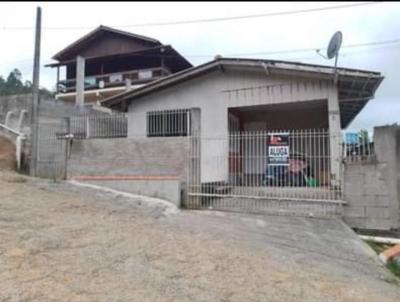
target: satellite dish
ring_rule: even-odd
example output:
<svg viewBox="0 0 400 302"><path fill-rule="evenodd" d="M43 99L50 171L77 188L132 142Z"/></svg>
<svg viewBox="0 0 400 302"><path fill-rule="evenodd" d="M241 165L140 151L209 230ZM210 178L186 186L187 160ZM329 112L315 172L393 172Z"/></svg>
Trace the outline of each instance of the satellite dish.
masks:
<svg viewBox="0 0 400 302"><path fill-rule="evenodd" d="M337 56L339 52L342 42L342 40L343 36L341 31L337 31L332 37L329 43L327 51L327 56L330 60L331 59Z"/></svg>
<svg viewBox="0 0 400 302"><path fill-rule="evenodd" d="M332 37L329 43L327 51L327 58L330 59L335 58L334 71L334 80L335 86L338 82L337 65L340 47L341 47L343 36L341 31L337 31Z"/></svg>

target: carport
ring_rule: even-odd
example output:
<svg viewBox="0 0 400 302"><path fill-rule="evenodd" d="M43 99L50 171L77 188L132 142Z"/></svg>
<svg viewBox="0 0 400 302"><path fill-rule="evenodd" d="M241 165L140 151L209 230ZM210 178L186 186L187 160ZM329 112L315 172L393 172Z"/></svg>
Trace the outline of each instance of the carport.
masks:
<svg viewBox="0 0 400 302"><path fill-rule="evenodd" d="M330 176L330 161L328 107L326 99L308 102L252 106L229 109L229 167L229 184L235 187L234 191L247 195L266 196L289 199L338 199L339 188L332 187ZM271 163L269 140L275 135L276 138L283 134L287 139L287 147L289 158L286 163Z"/></svg>

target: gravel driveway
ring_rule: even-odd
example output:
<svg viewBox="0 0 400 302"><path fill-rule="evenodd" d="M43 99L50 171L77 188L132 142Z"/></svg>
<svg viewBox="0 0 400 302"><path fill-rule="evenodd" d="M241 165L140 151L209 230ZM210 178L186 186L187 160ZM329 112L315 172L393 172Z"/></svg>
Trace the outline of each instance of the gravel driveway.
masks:
<svg viewBox="0 0 400 302"><path fill-rule="evenodd" d="M166 215L163 205L149 205L141 199L134 200L68 184L20 177L12 173L0 172L0 301L108 301L352 301L400 301L400 288L397 282L377 261L371 252L342 222L335 220L270 216L259 216L203 211L182 211L173 215Z"/></svg>

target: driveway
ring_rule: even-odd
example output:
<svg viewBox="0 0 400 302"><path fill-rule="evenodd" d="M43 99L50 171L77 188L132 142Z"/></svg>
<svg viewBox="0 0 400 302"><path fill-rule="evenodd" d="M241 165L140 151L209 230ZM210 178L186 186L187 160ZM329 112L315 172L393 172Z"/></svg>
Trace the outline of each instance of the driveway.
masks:
<svg viewBox="0 0 400 302"><path fill-rule="evenodd" d="M165 206L150 203L140 198L133 199L62 183L27 178L23 179L15 174L0 172L0 301L218 301L399 301L400 289L396 281L377 261L370 249L341 221L332 219L300 218L285 216L260 216L208 211L181 211L175 214L165 210Z"/></svg>

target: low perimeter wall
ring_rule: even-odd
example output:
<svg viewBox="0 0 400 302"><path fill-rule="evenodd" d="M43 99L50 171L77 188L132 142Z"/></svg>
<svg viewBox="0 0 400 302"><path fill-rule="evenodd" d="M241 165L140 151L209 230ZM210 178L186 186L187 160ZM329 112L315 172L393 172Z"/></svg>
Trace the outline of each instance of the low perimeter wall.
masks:
<svg viewBox="0 0 400 302"><path fill-rule="evenodd" d="M169 201L178 207L181 205L181 182L178 178L170 177L151 177L153 176L145 177L124 176L118 177L92 177L75 177L74 180L81 182L109 188L120 191L162 199Z"/></svg>
<svg viewBox="0 0 400 302"><path fill-rule="evenodd" d="M102 186L131 193L166 199L179 207L183 188L181 184L186 179L188 163L188 149L189 143L188 138L172 138L127 138L105 139L74 140L70 150L67 171L68 178L83 182Z"/></svg>
<svg viewBox="0 0 400 302"><path fill-rule="evenodd" d="M68 178L132 193L161 198L169 201L179 206L182 199L183 185L187 179L189 163L189 139L185 137L168 137L164 138L126 138L74 140L70 150L67 171ZM344 219L352 228L386 230L400 228L400 126L374 127L374 142L375 156L366 161L355 162L345 165L344 172L344 198L347 203L344 209Z"/></svg>
<svg viewBox="0 0 400 302"><path fill-rule="evenodd" d="M375 157L366 162L357 162L345 165L344 174L344 194L345 200L348 204L344 207L344 219L352 228L383 230L400 229L400 167L399 163L400 157L400 126L384 126L374 128L374 141Z"/></svg>

